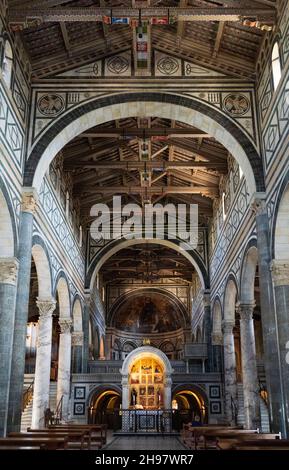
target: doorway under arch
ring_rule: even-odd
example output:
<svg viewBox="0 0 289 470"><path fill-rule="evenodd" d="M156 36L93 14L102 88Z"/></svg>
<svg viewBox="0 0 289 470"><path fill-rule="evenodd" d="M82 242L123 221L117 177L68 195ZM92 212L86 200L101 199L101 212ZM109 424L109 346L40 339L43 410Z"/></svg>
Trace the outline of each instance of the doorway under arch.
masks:
<svg viewBox="0 0 289 470"><path fill-rule="evenodd" d="M177 386L173 393L172 398L172 406L175 411L174 422L174 429L182 429L183 424L192 423L193 421L200 422L200 424L208 424L208 404L207 397L200 390L193 386L189 385L185 385L181 386Z"/></svg>
<svg viewBox="0 0 289 470"><path fill-rule="evenodd" d="M106 424L109 429L117 429L121 427L121 419L120 415L121 403L121 394L120 390L116 387L112 386L106 387L98 387L93 393L91 397L88 416L88 422L91 424Z"/></svg>

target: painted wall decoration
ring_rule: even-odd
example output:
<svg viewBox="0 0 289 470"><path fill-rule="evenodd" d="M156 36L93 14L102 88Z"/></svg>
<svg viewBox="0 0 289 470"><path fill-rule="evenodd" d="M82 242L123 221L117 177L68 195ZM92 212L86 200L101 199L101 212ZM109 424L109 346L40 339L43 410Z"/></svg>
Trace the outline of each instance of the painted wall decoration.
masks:
<svg viewBox="0 0 289 470"><path fill-rule="evenodd" d="M168 331L173 331L179 329L181 325L177 308L165 297L159 294L149 294L151 295L134 296L123 303L114 317L114 325L117 329L139 333L160 333Z"/></svg>

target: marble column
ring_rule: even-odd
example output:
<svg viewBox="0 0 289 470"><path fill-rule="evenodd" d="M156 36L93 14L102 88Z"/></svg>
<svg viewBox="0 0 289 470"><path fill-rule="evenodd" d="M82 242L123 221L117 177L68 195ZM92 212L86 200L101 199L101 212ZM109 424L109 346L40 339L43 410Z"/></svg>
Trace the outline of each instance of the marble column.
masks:
<svg viewBox="0 0 289 470"><path fill-rule="evenodd" d="M75 373L81 373L82 371L82 360L83 340L83 332L77 332L77 331L72 333L72 372Z"/></svg>
<svg viewBox="0 0 289 470"><path fill-rule="evenodd" d="M2 437L6 435L7 420L9 396L9 391L11 368L11 360L13 340L13 334L16 294L16 289L18 269L18 260L15 258L0 258L0 436Z"/></svg>
<svg viewBox="0 0 289 470"><path fill-rule="evenodd" d="M211 311L210 294L209 292L205 292L203 297L204 313L204 341L207 345L207 354L208 352L206 367L207 372L211 372L213 369L213 361L212 338L212 332Z"/></svg>
<svg viewBox="0 0 289 470"><path fill-rule="evenodd" d="M122 376L122 410L128 410L130 405L130 387L128 381L128 375L124 375L126 376ZM129 414L127 411L123 411L125 412L122 412L122 431L124 431L128 432L130 429L131 420L129 418Z"/></svg>
<svg viewBox="0 0 289 470"><path fill-rule="evenodd" d="M245 426L246 429L256 429L261 427L260 404L258 378L256 357L255 336L254 329L253 312L255 303L252 304L238 304L237 311L240 316L241 353L242 361L243 392L244 398L244 404Z"/></svg>
<svg viewBox="0 0 289 470"><path fill-rule="evenodd" d="M45 426L44 415L45 410L49 405L50 378L51 358L52 334L52 315L56 305L55 300L42 300L38 299L36 303L39 310L38 332L37 341L36 360L34 386L32 416L32 428L40 428Z"/></svg>
<svg viewBox="0 0 289 470"><path fill-rule="evenodd" d="M285 260L273 260L271 266L273 280L274 286L275 298L276 312L278 328L278 336L280 363L281 367L282 383L285 417L285 431L284 435L288 440L289 436L289 259Z"/></svg>
<svg viewBox="0 0 289 470"><path fill-rule="evenodd" d="M226 418L229 424L235 425L234 414L234 406L237 406L237 391L236 368L235 347L234 342L234 338L233 331L234 323L226 321L222 323L223 333L224 359L224 369L225 391L225 410Z"/></svg>
<svg viewBox="0 0 289 470"><path fill-rule="evenodd" d="M172 399L171 392L172 384L172 380L171 376L164 375L164 408L167 409L171 409L172 407Z"/></svg>
<svg viewBox="0 0 289 470"><path fill-rule="evenodd" d="M15 314L13 344L12 354L11 373L8 413L8 418L7 429L9 432L16 431L20 431L23 387L25 364L25 352L29 299L32 249L33 219L37 203L37 194L33 188L25 188L23 191L19 230L18 258L19 262Z"/></svg>
<svg viewBox="0 0 289 470"><path fill-rule="evenodd" d="M264 351L264 361L266 377L266 384L268 392L269 402L269 410L271 431L275 433L281 431L284 437L286 432L283 385L281 378L281 367L279 349L278 332L276 318L276 312L274 300L274 291L270 266L271 264L270 233L265 196L263 193L257 193L252 208L255 214L256 220L258 259L260 294L260 299L262 323Z"/></svg>
<svg viewBox="0 0 289 470"><path fill-rule="evenodd" d="M60 318L59 323L61 331L59 341L59 349L58 370L57 393L57 405L62 398L62 417L64 421L67 421L69 412L70 385L71 373L71 334L72 320L69 318Z"/></svg>
<svg viewBox="0 0 289 470"><path fill-rule="evenodd" d="M88 292L85 296L84 308L83 315L83 341L82 362L82 372L84 373L88 372L89 350L89 330L90 308L90 295Z"/></svg>
<svg viewBox="0 0 289 470"><path fill-rule="evenodd" d="M222 358L223 338L222 332L221 331L219 332L213 332L212 335L212 353L213 363L212 367L213 367L212 371L222 373L223 369Z"/></svg>

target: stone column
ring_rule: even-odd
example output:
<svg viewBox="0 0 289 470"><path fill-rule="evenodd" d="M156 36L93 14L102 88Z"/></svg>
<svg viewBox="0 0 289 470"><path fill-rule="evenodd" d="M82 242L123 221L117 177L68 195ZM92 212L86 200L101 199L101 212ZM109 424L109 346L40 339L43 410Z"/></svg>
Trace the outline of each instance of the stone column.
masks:
<svg viewBox="0 0 289 470"><path fill-rule="evenodd" d="M263 336L264 350L264 361L266 377L266 382L269 399L269 408L271 431L275 433L281 431L284 437L286 433L284 399L284 394L281 377L281 368L279 352L278 330L277 326L272 277L270 267L271 262L270 239L270 234L266 204L264 194L257 193L252 208L255 214L256 218L257 242L259 270L260 298Z"/></svg>
<svg viewBox="0 0 289 470"><path fill-rule="evenodd" d="M164 375L164 408L167 409L171 409L172 407L172 399L171 395L172 381L171 376Z"/></svg>
<svg viewBox="0 0 289 470"><path fill-rule="evenodd" d="M204 341L207 345L207 350L208 354L207 361L207 366L206 368L209 373L213 370L213 360L212 341L211 330L212 326L211 321L211 312L210 293L205 291L203 299L204 311Z"/></svg>
<svg viewBox="0 0 289 470"><path fill-rule="evenodd" d="M258 380L256 356L255 337L254 331L253 312L255 304L240 304L236 307L240 317L241 351L242 363L243 388L244 402L245 428L248 429L255 429L261 427L260 404Z"/></svg>
<svg viewBox="0 0 289 470"><path fill-rule="evenodd" d="M0 364L1 368L0 373L0 436L5 436L6 432L8 408L9 396L9 389L11 369L11 360L13 340L14 317L15 313L16 289L18 266L18 260L15 258L0 258L0 359Z"/></svg>
<svg viewBox="0 0 289 470"><path fill-rule="evenodd" d="M274 286L276 311L278 330L278 348L280 357L281 373L282 377L283 393L285 416L285 427L286 425L284 436L289 437L289 352L288 354L289 348L289 260L273 260L271 267Z"/></svg>
<svg viewBox="0 0 289 470"><path fill-rule="evenodd" d="M221 331L219 332L213 332L212 335L212 349L213 367L212 371L221 373L223 370L222 358L223 338L222 332Z"/></svg>
<svg viewBox="0 0 289 470"><path fill-rule="evenodd" d="M42 300L38 299L36 303L39 310L38 332L37 343L36 360L34 386L32 416L32 428L40 428L45 425L44 416L45 409L49 406L50 377L51 359L52 331L52 314L56 306L55 300Z"/></svg>
<svg viewBox="0 0 289 470"><path fill-rule="evenodd" d="M59 341L58 373L57 390L57 404L59 404L62 398L62 417L65 422L68 419L69 407L70 390L71 368L71 334L72 320L69 318L60 318L59 323L61 331Z"/></svg>
<svg viewBox="0 0 289 470"><path fill-rule="evenodd" d="M72 372L75 373L81 373L82 371L82 359L83 339L83 332L77 332L77 331L72 333Z"/></svg>
<svg viewBox="0 0 289 470"><path fill-rule="evenodd" d="M222 323L223 331L224 359L224 368L225 390L225 410L227 421L231 424L235 424L233 412L233 408L237 403L237 391L236 368L235 347L234 342L234 338L233 331L234 323L226 321Z"/></svg>
<svg viewBox="0 0 289 470"><path fill-rule="evenodd" d="M20 431L23 387L25 364L25 353L29 298L31 266L33 219L36 208L37 200L37 194L33 188L25 188L22 197L22 209L20 217L18 253L19 267L16 300L13 342L10 385L8 415L8 421L7 428L9 432L16 431Z"/></svg>
<svg viewBox="0 0 289 470"><path fill-rule="evenodd" d="M84 309L83 316L83 342L82 363L82 372L84 373L88 372L89 349L89 330L90 308L90 295L89 293L85 295Z"/></svg>
<svg viewBox="0 0 289 470"><path fill-rule="evenodd" d="M122 410L128 410L130 405L130 387L128 381L128 375L124 375L126 376L122 376ZM128 432L133 421L134 420L130 419L130 415L128 411L122 411L122 431Z"/></svg>

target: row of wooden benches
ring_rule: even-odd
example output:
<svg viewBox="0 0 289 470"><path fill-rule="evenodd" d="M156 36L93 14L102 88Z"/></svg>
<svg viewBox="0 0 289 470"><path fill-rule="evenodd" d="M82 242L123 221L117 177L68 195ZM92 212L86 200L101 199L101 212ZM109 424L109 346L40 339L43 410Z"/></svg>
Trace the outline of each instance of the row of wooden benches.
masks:
<svg viewBox="0 0 289 470"><path fill-rule="evenodd" d="M259 429L251 430L245 430L237 427L215 426L206 426L194 427L190 425L184 425L183 429L181 433L181 438L185 446L189 449L200 450L198 449L239 450L289 450L289 440L281 439L280 434L268 433L259 433Z"/></svg>
<svg viewBox="0 0 289 470"><path fill-rule="evenodd" d="M0 438L0 450L49 450L72 449L88 449L95 448L99 449L106 444L107 434L107 429L106 425L91 425L69 424L65 424L61 425L52 425L47 428L39 429L34 429L28 428L26 433L16 432L9 433L8 437L4 438Z"/></svg>

